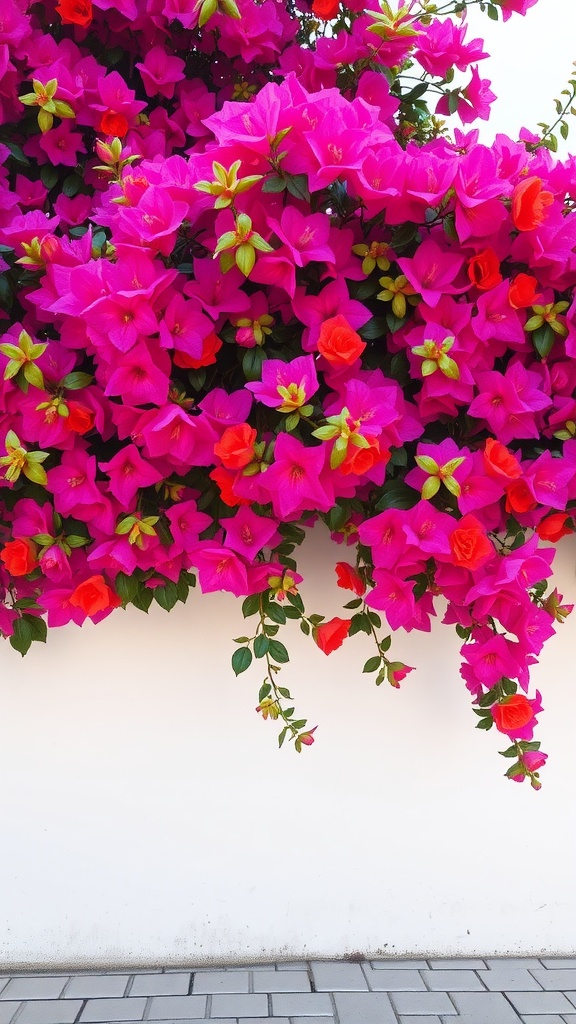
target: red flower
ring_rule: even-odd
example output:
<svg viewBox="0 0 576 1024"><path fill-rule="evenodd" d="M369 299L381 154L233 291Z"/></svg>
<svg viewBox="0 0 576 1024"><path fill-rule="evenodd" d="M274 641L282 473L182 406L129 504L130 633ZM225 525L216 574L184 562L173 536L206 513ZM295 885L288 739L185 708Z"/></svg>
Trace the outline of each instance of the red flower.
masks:
<svg viewBox="0 0 576 1024"><path fill-rule="evenodd" d="M175 350L173 358L175 365L181 368L196 369L216 363L216 355L223 343L219 337L213 332L202 340L202 355L198 358L194 358L184 351Z"/></svg>
<svg viewBox="0 0 576 1024"><path fill-rule="evenodd" d="M92 410L83 405L83 404L73 400L67 402L69 414L65 419L65 427L69 430L79 434L85 434L93 428L95 420L95 416Z"/></svg>
<svg viewBox="0 0 576 1024"><path fill-rule="evenodd" d="M557 512L543 519L536 527L536 531L540 538L547 541L556 542L564 536L574 533L571 516L567 513Z"/></svg>
<svg viewBox="0 0 576 1024"><path fill-rule="evenodd" d="M102 575L94 575L77 586L68 600L72 606L80 608L89 617L101 611L117 607L121 604L121 600L106 583Z"/></svg>
<svg viewBox="0 0 576 1024"><path fill-rule="evenodd" d="M31 572L37 567L38 563L36 556L36 545L29 539L14 539L4 545L3 549L0 553L0 558L4 563L6 570L13 576L24 576Z"/></svg>
<svg viewBox="0 0 576 1024"><path fill-rule="evenodd" d="M60 14L63 24L75 24L81 27L87 27L91 22L93 17L92 0L60 0L55 9Z"/></svg>
<svg viewBox="0 0 576 1024"><path fill-rule="evenodd" d="M449 539L452 552L453 564L467 568L473 572L486 562L494 553L494 548L480 522L473 515L469 514L461 519Z"/></svg>
<svg viewBox="0 0 576 1024"><path fill-rule="evenodd" d="M317 17L324 21L329 21L335 18L339 10L339 0L314 0L312 7L312 13Z"/></svg>
<svg viewBox="0 0 576 1024"><path fill-rule="evenodd" d="M343 589L352 591L358 596L362 596L366 590L366 586L362 578L356 569L348 563L344 562L337 562L335 568L337 576L337 586Z"/></svg>
<svg viewBox="0 0 576 1024"><path fill-rule="evenodd" d="M529 723L534 716L533 709L528 699L522 694L513 694L500 703L494 705L491 710L493 719L496 726L499 731L509 733L521 728Z"/></svg>
<svg viewBox="0 0 576 1024"><path fill-rule="evenodd" d="M554 198L551 192L542 189L542 182L540 178L533 176L526 179L514 188L512 195L512 216L515 227L520 231L527 231L535 229L546 219L545 208L553 203Z"/></svg>
<svg viewBox="0 0 576 1024"><path fill-rule="evenodd" d="M256 441L257 431L246 423L226 428L219 442L214 445L214 453L219 457L226 468L236 470L241 469L249 464L254 456L254 445Z"/></svg>
<svg viewBox="0 0 576 1024"><path fill-rule="evenodd" d="M518 479L505 488L506 495L505 510L509 513L524 513L533 510L538 505L532 493L524 480Z"/></svg>
<svg viewBox="0 0 576 1024"><path fill-rule="evenodd" d="M492 288L499 284L503 279L500 270L500 263L498 257L492 248L487 248L474 256L469 260L467 270L470 281L474 285L480 290L487 290Z"/></svg>
<svg viewBox="0 0 576 1024"><path fill-rule="evenodd" d="M519 273L510 285L508 299L510 306L515 309L527 308L533 305L536 301L538 297L538 284L537 279L530 275L523 273Z"/></svg>
<svg viewBox="0 0 576 1024"><path fill-rule="evenodd" d="M348 636L352 619L343 619L336 617L326 622L322 623L313 630L313 638L318 647L327 655L331 653L342 645L344 639Z"/></svg>
<svg viewBox="0 0 576 1024"><path fill-rule="evenodd" d="M102 116L99 127L101 131L110 136L122 138L127 134L129 127L128 121L123 114L108 110Z"/></svg>
<svg viewBox="0 0 576 1024"><path fill-rule="evenodd" d="M318 352L332 365L338 367L350 366L359 358L366 348L366 344L350 326L345 317L340 314L326 320L321 326L318 344Z"/></svg>

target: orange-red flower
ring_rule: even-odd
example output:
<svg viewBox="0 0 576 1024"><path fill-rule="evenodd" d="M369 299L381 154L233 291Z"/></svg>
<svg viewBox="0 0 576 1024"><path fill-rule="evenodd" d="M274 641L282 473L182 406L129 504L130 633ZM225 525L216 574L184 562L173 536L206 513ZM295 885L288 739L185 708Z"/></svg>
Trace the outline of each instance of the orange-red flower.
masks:
<svg viewBox="0 0 576 1024"><path fill-rule="evenodd" d="M342 619L338 617L334 618L317 626L313 630L313 638L318 647L327 655L331 653L342 645L344 639L348 636L351 624L351 619Z"/></svg>
<svg viewBox="0 0 576 1024"><path fill-rule="evenodd" d="M322 325L318 342L318 351L331 365L339 367L352 365L362 354L367 345L351 327L343 315L339 314L337 316L327 319Z"/></svg>
<svg viewBox="0 0 576 1024"><path fill-rule="evenodd" d="M468 569L473 572L494 555L494 548L486 534L485 530L479 521L475 516L468 514L461 519L450 537L450 545L454 564Z"/></svg>
<svg viewBox="0 0 576 1024"><path fill-rule="evenodd" d="M489 247L473 256L468 262L467 272L471 283L481 290L487 290L492 288L499 284L503 279L500 270L500 262L497 255L493 249Z"/></svg>
<svg viewBox="0 0 576 1024"><path fill-rule="evenodd" d="M523 273L519 273L510 284L508 299L510 306L515 309L527 308L533 305L536 301L538 297L538 282L536 278L530 275Z"/></svg>
<svg viewBox="0 0 576 1024"><path fill-rule="evenodd" d="M505 510L509 513L524 513L532 510L537 507L537 502L524 480L519 479L507 486L505 490L506 495Z"/></svg>
<svg viewBox="0 0 576 1024"><path fill-rule="evenodd" d="M112 136L122 138L127 134L129 127L128 121L123 114L108 110L102 116L100 122L99 129L108 136Z"/></svg>
<svg viewBox="0 0 576 1024"><path fill-rule="evenodd" d="M252 461L254 456L254 447L257 435L257 431L247 423L243 423L226 428L219 442L214 445L214 453L219 457L226 468L234 470L242 469Z"/></svg>
<svg viewBox="0 0 576 1024"><path fill-rule="evenodd" d="M528 699L522 694L513 694L500 703L496 704L492 707L492 716L497 729L502 732L512 732L517 729L520 729L533 719L534 715L533 709Z"/></svg>
<svg viewBox="0 0 576 1024"><path fill-rule="evenodd" d="M69 602L72 606L80 608L87 616L92 616L101 611L118 607L121 603L120 599L106 583L102 575L94 575L77 586L69 598Z"/></svg>
<svg viewBox="0 0 576 1024"><path fill-rule="evenodd" d="M65 419L65 427L69 430L79 434L84 434L93 428L95 420L94 412L83 404L73 400L67 402L69 414Z"/></svg>
<svg viewBox="0 0 576 1024"><path fill-rule="evenodd" d="M542 180L534 175L527 178L514 188L512 195L512 217L515 227L520 231L527 231L532 230L539 226L546 219L545 209L555 201L552 193L542 189Z"/></svg>
<svg viewBox="0 0 576 1024"><path fill-rule="evenodd" d="M564 536L568 535L574 532L573 521L569 514L561 512L557 512L552 514L541 521L536 527L536 531L540 538L552 542L556 542Z"/></svg>
<svg viewBox="0 0 576 1024"><path fill-rule="evenodd" d="M223 342L213 331L202 340L202 352L200 357L194 358L187 353L180 350L175 350L173 358L175 365L182 368L191 369L196 369L210 365L216 362L216 355L222 346Z"/></svg>
<svg viewBox="0 0 576 1024"><path fill-rule="evenodd" d="M357 569L348 563L344 562L337 562L335 568L337 579L337 586L343 589L352 591L358 596L362 596L366 590L366 586Z"/></svg>
<svg viewBox="0 0 576 1024"><path fill-rule="evenodd" d="M215 481L220 491L220 499L229 507L243 506L251 504L250 500L237 496L233 489L233 485L237 474L223 467L215 467L209 474L211 479Z"/></svg>
<svg viewBox="0 0 576 1024"><path fill-rule="evenodd" d="M312 7L312 13L317 17L325 21L329 21L333 19L337 16L339 9L339 0L314 0Z"/></svg>
<svg viewBox="0 0 576 1024"><path fill-rule="evenodd" d="M492 438L488 438L485 443L485 447L483 453L484 464L487 475L496 479L510 481L517 479L522 475L522 470L515 456L500 442Z"/></svg>
<svg viewBox="0 0 576 1024"><path fill-rule="evenodd" d="M87 27L91 22L93 17L92 0L60 0L55 9L61 17L63 24L75 24L81 27Z"/></svg>
<svg viewBox="0 0 576 1024"><path fill-rule="evenodd" d="M13 576L23 576L33 571L38 566L36 546L32 540L26 538L22 539L15 539L5 544L3 549L0 553L0 558L4 563L6 570Z"/></svg>

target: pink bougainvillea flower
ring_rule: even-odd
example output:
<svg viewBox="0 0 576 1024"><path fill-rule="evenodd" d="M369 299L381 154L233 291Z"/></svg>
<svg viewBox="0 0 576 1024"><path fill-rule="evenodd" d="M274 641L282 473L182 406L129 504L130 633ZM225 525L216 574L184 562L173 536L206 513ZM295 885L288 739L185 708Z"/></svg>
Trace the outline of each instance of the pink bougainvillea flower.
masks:
<svg viewBox="0 0 576 1024"><path fill-rule="evenodd" d="M253 393L258 401L269 407L278 409L279 412L289 413L302 408L318 390L319 385L312 356L301 356L287 363L280 360L266 360L262 365L262 382L247 383L246 388Z"/></svg>

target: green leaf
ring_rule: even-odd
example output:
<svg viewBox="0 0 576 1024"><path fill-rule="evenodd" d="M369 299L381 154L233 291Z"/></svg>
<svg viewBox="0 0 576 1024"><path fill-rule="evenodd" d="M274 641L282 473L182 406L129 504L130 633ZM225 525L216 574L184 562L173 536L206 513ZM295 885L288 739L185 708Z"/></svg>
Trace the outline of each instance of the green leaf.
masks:
<svg viewBox="0 0 576 1024"><path fill-rule="evenodd" d="M358 329L358 334L365 340L372 340L381 339L383 340L387 331L387 322L386 318L373 316L362 328Z"/></svg>
<svg viewBox="0 0 576 1024"><path fill-rule="evenodd" d="M47 625L44 620L38 616L25 614L22 618L27 624L30 630L31 636L33 641L41 642L45 643L47 638Z"/></svg>
<svg viewBox="0 0 576 1024"><path fill-rule="evenodd" d="M287 179L278 175L274 175L267 178L262 185L262 192L267 193L279 193L285 190L287 186Z"/></svg>
<svg viewBox="0 0 576 1024"><path fill-rule="evenodd" d="M268 652L270 640L263 634L259 634L254 641L254 654L257 659L264 657Z"/></svg>
<svg viewBox="0 0 576 1024"><path fill-rule="evenodd" d="M81 178L75 173L70 173L64 180L62 187L62 191L65 196L71 198L77 195L83 183Z"/></svg>
<svg viewBox="0 0 576 1024"><path fill-rule="evenodd" d="M569 133L569 127L567 122L563 121L560 125L560 133L563 139L566 141L568 137Z"/></svg>
<svg viewBox="0 0 576 1024"><path fill-rule="evenodd" d="M56 168L50 164L44 164L40 173L41 180L44 186L48 189L52 189L58 180L58 172Z"/></svg>
<svg viewBox="0 0 576 1024"><path fill-rule="evenodd" d="M470 627L465 627L458 623L455 628L457 634L459 638L465 641L469 640L470 632L471 632Z"/></svg>
<svg viewBox="0 0 576 1024"><path fill-rule="evenodd" d="M79 371L75 371L66 375L61 382L62 387L68 390L79 390L91 384L93 380L93 375Z"/></svg>
<svg viewBox="0 0 576 1024"><path fill-rule="evenodd" d="M351 624L349 632L349 636L352 636L361 631L366 632L369 636L371 633L371 629L369 621L366 614L362 613L358 613L352 617Z"/></svg>
<svg viewBox="0 0 576 1024"><path fill-rule="evenodd" d="M415 506L419 500L419 494L413 489L409 487L401 480L390 480L380 490L380 496L375 506L376 511L380 512L386 509L393 508L403 510L407 510Z"/></svg>
<svg viewBox="0 0 576 1024"><path fill-rule="evenodd" d="M26 654L30 647L33 639L32 630L28 622L23 616L14 620L14 630L13 634L9 639L11 646L23 656Z"/></svg>
<svg viewBox="0 0 576 1024"><path fill-rule="evenodd" d="M555 338L555 334L550 325L546 323L532 332L531 337L534 348L542 360L546 359L553 347Z"/></svg>
<svg viewBox="0 0 576 1024"><path fill-rule="evenodd" d="M494 21L498 21L498 10L495 5L491 3L487 5L487 13L489 18Z"/></svg>
<svg viewBox="0 0 576 1024"><path fill-rule="evenodd" d="M197 393L203 388L206 381L206 371L203 367L199 369L189 371L188 375L188 379L191 386Z"/></svg>
<svg viewBox="0 0 576 1024"><path fill-rule="evenodd" d="M404 104L408 104L420 98L427 91L429 83L427 82L422 82L417 85L409 92L401 97L401 102Z"/></svg>
<svg viewBox="0 0 576 1024"><path fill-rule="evenodd" d="M381 659L379 656L375 656L368 659L365 664L363 669L363 673L370 673L378 671L381 665Z"/></svg>
<svg viewBox="0 0 576 1024"><path fill-rule="evenodd" d="M138 579L132 576L119 572L116 577L114 585L116 592L124 604L130 603L137 594L139 587L139 583Z"/></svg>
<svg viewBox="0 0 576 1024"><path fill-rule="evenodd" d="M517 757L517 750L515 745L509 747L504 751L499 751L500 755L507 758Z"/></svg>
<svg viewBox="0 0 576 1024"><path fill-rule="evenodd" d="M132 603L134 607L146 613L147 613L153 599L153 592L151 588L147 588L141 584L136 594L132 599Z"/></svg>
<svg viewBox="0 0 576 1024"><path fill-rule="evenodd" d="M278 738L279 748L281 748L284 742L288 730L285 726L280 733Z"/></svg>
<svg viewBox="0 0 576 1024"><path fill-rule="evenodd" d="M310 627L307 621L303 619L300 623L300 628L304 635L308 636L310 633Z"/></svg>
<svg viewBox="0 0 576 1024"><path fill-rule="evenodd" d="M66 537L66 542L70 548L75 549L85 546L89 543L89 538L81 536L75 535L71 535Z"/></svg>
<svg viewBox="0 0 576 1024"><path fill-rule="evenodd" d="M20 146L15 143L10 141L6 141L5 144L10 151L11 156L16 162L26 166L30 166L30 162L23 152Z"/></svg>
<svg viewBox="0 0 576 1024"><path fill-rule="evenodd" d="M377 629L381 628L382 623L380 616L375 612L370 610L366 613L371 624Z"/></svg>
<svg viewBox="0 0 576 1024"><path fill-rule="evenodd" d="M326 524L331 532L336 532L344 526L348 519L350 514L349 507L342 504L336 504L328 513L326 517Z"/></svg>
<svg viewBox="0 0 576 1024"><path fill-rule="evenodd" d="M268 697L271 692L271 685L265 682L261 687L259 691L258 698L259 703Z"/></svg>
<svg viewBox="0 0 576 1024"><path fill-rule="evenodd" d="M272 659L279 664L283 664L289 662L289 654L284 644L277 640L273 639L269 643L269 654Z"/></svg>
<svg viewBox="0 0 576 1024"><path fill-rule="evenodd" d="M357 608L362 605L362 598L356 598L346 603L343 607L347 610L352 610Z"/></svg>
<svg viewBox="0 0 576 1024"><path fill-rule="evenodd" d="M310 199L310 195L308 187L308 180L306 174L299 174L295 175L287 175L287 191L294 197L308 202Z"/></svg>
<svg viewBox="0 0 576 1024"><path fill-rule="evenodd" d="M485 717L481 719L476 726L477 729L486 730L486 731L492 728L493 724L494 724L492 718Z"/></svg>
<svg viewBox="0 0 576 1024"><path fill-rule="evenodd" d="M247 670L250 666L252 662L252 653L248 647L241 647L234 652L231 661L233 670L236 676Z"/></svg>
<svg viewBox="0 0 576 1024"><path fill-rule="evenodd" d="M248 617L258 612L260 608L260 594L254 594L249 596L242 602L242 613L244 618Z"/></svg>
<svg viewBox="0 0 576 1024"><path fill-rule="evenodd" d="M267 617L273 621L281 625L285 624L286 620L286 613L285 609L273 601L271 601L267 611Z"/></svg>
<svg viewBox="0 0 576 1024"><path fill-rule="evenodd" d="M391 646L392 639L390 634L381 641L379 646L382 653L387 653Z"/></svg>
<svg viewBox="0 0 576 1024"><path fill-rule="evenodd" d="M258 381L261 379L262 363L267 358L261 347L257 346L246 350L242 360L242 369L245 376L248 381Z"/></svg>
<svg viewBox="0 0 576 1024"><path fill-rule="evenodd" d="M167 581L165 585L155 587L153 590L154 598L160 607L168 611L172 609L178 601L178 594L176 586L172 581Z"/></svg>

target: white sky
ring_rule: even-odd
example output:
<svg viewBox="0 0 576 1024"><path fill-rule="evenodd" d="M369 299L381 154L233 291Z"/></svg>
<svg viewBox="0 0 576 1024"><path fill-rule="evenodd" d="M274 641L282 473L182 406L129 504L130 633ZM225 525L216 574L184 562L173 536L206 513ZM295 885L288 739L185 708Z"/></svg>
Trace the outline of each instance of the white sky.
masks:
<svg viewBox="0 0 576 1024"><path fill-rule="evenodd" d="M576 58L576 0L541 0L522 17L515 14L506 24L492 22L476 8L469 9L469 30L467 38L482 37L486 43L485 49L492 57L480 62L479 69L481 77L492 81L491 89L498 96L489 123L476 122L486 140L491 140L498 131L516 138L519 128L523 125L535 131L538 122L552 123L555 118L554 98L562 99L559 92L567 86L567 79L576 75L576 68L572 65ZM570 131L567 143L562 143L558 132L559 154L576 153L576 117L568 117Z"/></svg>

